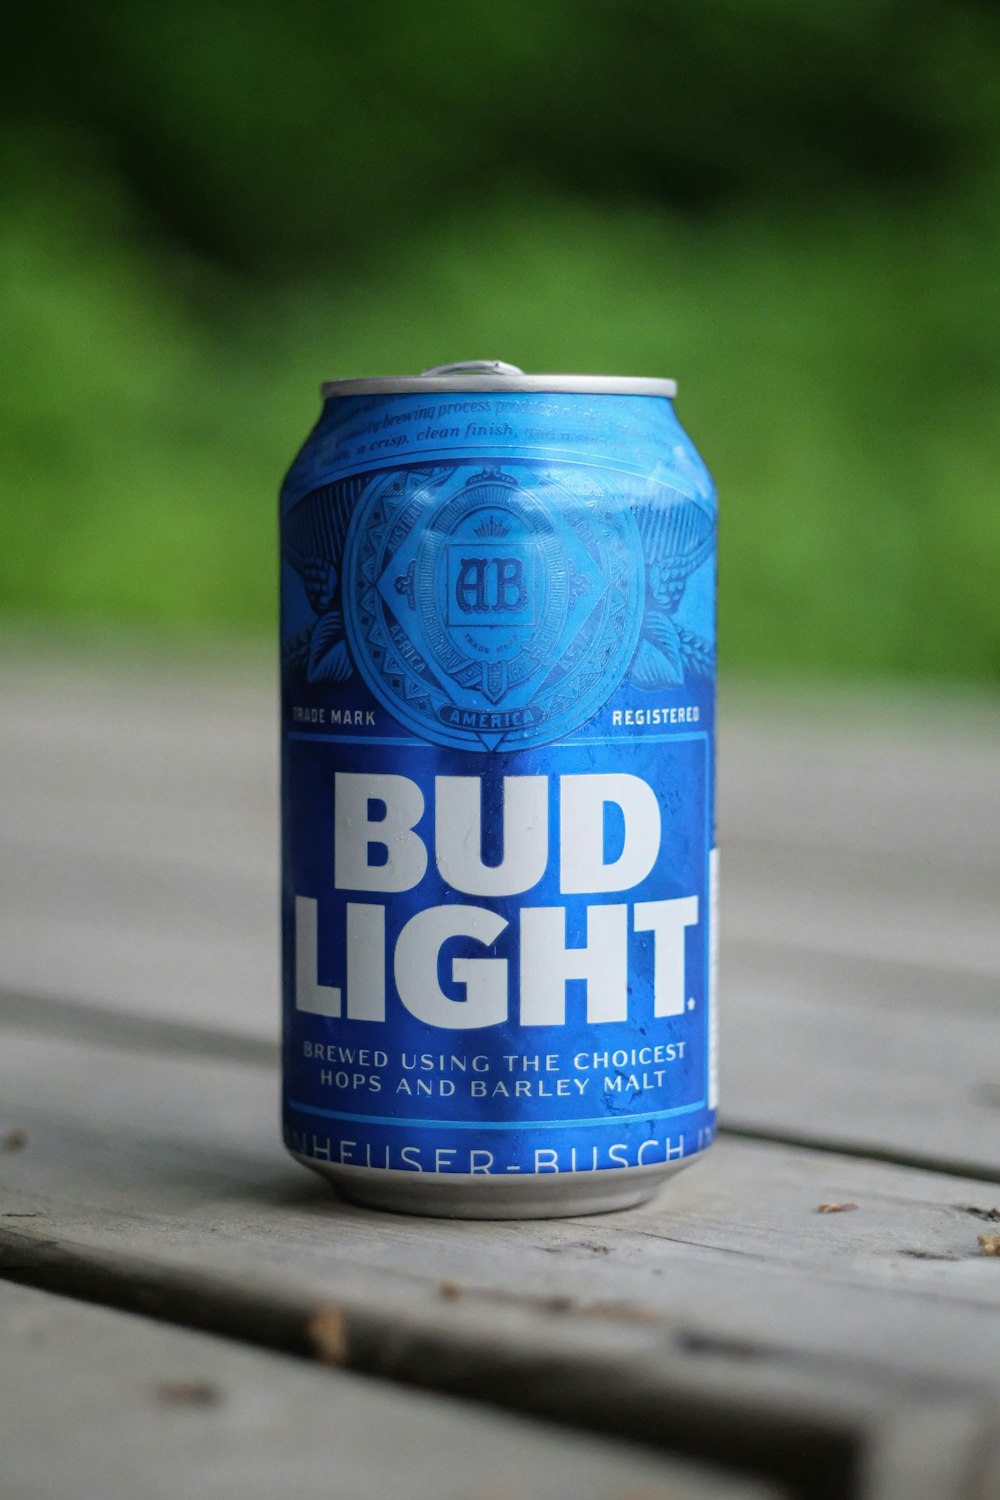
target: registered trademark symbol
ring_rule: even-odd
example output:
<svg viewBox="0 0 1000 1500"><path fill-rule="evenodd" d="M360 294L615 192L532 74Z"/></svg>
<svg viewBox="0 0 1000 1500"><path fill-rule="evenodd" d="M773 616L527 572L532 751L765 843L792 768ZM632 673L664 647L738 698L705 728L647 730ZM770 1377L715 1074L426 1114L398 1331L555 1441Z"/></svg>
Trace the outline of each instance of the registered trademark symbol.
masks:
<svg viewBox="0 0 1000 1500"><path fill-rule="evenodd" d="M692 1011L695 1007L695 1001L694 997L688 997L687 1002L687 1009Z"/></svg>

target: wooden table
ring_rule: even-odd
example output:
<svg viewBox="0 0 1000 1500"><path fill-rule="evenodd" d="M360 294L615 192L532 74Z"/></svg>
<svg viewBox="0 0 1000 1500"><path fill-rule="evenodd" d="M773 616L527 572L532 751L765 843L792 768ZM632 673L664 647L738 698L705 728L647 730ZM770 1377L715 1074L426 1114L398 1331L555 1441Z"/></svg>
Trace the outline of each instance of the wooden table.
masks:
<svg viewBox="0 0 1000 1500"><path fill-rule="evenodd" d="M10 653L0 673L0 1330L0 1492L5 1500L192 1496L430 1500L766 1496L979 1497L1000 1495L1000 1258L984 1255L978 1236L1000 1233L1000 711L953 695L760 695L724 700L722 755L724 1133L704 1163L672 1180L653 1204L619 1215L517 1225L413 1220L354 1209L284 1156L277 1129L275 712L269 671L248 665L108 664Z"/></svg>

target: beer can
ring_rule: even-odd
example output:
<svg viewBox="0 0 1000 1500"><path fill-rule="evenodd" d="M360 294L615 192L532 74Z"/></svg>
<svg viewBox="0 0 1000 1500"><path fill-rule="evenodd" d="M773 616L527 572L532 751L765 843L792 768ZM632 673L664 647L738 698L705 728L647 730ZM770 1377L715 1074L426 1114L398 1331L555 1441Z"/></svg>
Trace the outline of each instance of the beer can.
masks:
<svg viewBox="0 0 1000 1500"><path fill-rule="evenodd" d="M671 380L528 374L498 361L468 361L408 377L333 381L323 386L323 413L287 476L281 495L284 1088L284 1140L295 1157L363 1204L417 1214L496 1218L585 1214L636 1205L713 1141L717 1092L714 790L715 492L707 470L675 417Z"/></svg>

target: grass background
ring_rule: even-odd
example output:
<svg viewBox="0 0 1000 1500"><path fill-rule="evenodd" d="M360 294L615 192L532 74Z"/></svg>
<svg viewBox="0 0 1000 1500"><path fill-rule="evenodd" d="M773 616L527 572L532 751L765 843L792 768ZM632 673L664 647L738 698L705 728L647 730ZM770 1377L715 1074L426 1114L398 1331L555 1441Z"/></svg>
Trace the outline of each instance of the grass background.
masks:
<svg viewBox="0 0 1000 1500"><path fill-rule="evenodd" d="M532 368L674 375L680 383L678 412L714 472L721 493L720 652L724 665L749 672L996 681L1000 673L1000 300L997 287L1000 244L1000 22L985 3L792 6L779 0L578 5L520 0L484 7L389 0L374 6L178 3L164 11L114 4L93 15L59 4L17 21L6 54L0 146L0 309L4 543L0 553L0 607L9 621L44 621L68 637L97 625L113 634L266 639L274 627L276 485L315 416L320 378L411 371L452 358L497 357Z"/></svg>

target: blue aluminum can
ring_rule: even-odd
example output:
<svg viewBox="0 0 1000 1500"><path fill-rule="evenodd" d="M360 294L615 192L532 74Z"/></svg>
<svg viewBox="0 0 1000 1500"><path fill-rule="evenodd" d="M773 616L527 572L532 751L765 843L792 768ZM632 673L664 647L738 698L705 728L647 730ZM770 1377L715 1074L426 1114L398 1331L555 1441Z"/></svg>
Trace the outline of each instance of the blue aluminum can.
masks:
<svg viewBox="0 0 1000 1500"><path fill-rule="evenodd" d="M398 1211L489 1218L580 1214L635 1205L714 1139L716 1100L714 768L715 494L708 472L674 415L672 381L526 374L500 362L473 361L409 377L328 383L322 415L287 477L281 495L283 831L284 1131L289 1150L357 1201Z"/></svg>

